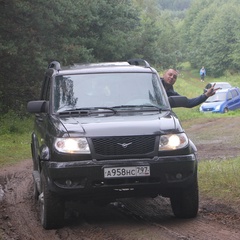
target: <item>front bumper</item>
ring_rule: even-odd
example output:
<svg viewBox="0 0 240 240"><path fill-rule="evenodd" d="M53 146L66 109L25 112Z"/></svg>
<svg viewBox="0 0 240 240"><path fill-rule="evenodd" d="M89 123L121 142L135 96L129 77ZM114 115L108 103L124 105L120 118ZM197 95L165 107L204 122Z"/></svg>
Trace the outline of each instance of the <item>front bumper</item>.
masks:
<svg viewBox="0 0 240 240"><path fill-rule="evenodd" d="M101 161L92 160L84 161L61 162L47 161L43 161L43 169L45 177L48 179L49 188L50 190L66 197L67 198L78 197L85 198L116 198L136 196L150 196L159 195L168 196L173 189L186 187L194 181L196 180L197 168L197 160L195 154L189 154L189 155L169 157L156 157L152 159L136 159ZM104 178L104 167L129 167L131 166L150 166L150 176L138 177Z"/></svg>

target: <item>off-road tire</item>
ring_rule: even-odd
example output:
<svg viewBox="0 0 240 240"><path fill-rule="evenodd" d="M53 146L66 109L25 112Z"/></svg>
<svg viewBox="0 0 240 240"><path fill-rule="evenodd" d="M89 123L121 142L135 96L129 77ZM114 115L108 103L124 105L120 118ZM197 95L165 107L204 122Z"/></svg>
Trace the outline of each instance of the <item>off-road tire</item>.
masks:
<svg viewBox="0 0 240 240"><path fill-rule="evenodd" d="M199 195L198 186L197 182L192 185L186 189L184 189L180 190L173 194L170 198L172 210L174 214L177 218L193 218L197 216L199 205Z"/></svg>
<svg viewBox="0 0 240 240"><path fill-rule="evenodd" d="M49 190L47 183L44 177L42 177L41 180L42 194L43 192L42 200L40 200L40 215L41 223L44 229L55 229L63 227L64 223L64 219L65 205L64 201L60 199L57 195L50 191Z"/></svg>

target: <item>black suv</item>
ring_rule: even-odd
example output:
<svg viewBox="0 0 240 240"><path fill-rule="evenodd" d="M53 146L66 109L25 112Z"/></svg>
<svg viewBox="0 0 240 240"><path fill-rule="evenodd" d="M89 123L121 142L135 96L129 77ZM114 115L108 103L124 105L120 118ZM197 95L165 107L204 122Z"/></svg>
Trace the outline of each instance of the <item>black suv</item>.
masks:
<svg viewBox="0 0 240 240"><path fill-rule="evenodd" d="M185 218L191 218L197 215L199 202L198 195L197 168L196 147L188 138L177 117L170 108L183 106L184 99L180 97L168 99L157 71L144 60L134 59L123 62L118 62L74 65L65 69L61 67L59 62L55 61L50 64L46 72L42 87L40 100L28 102L28 111L35 114L35 124L31 139L31 146L33 162L34 196L40 203L41 223L45 229L59 228L64 225L65 202L71 200L93 201L100 204L113 202L120 198L141 197L155 197L159 195L170 198L173 212L176 217Z"/></svg>

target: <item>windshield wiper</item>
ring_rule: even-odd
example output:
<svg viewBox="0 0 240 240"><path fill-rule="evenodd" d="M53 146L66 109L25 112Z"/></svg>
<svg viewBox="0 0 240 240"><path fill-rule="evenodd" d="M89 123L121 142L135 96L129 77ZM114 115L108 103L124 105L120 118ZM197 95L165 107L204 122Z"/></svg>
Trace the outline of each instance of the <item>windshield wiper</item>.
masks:
<svg viewBox="0 0 240 240"><path fill-rule="evenodd" d="M118 112L111 107L93 107L93 108L90 109L93 110L91 109L95 110L99 110L97 111L101 110L109 110L115 113L116 113ZM105 112L106 111L104 111L104 112Z"/></svg>
<svg viewBox="0 0 240 240"><path fill-rule="evenodd" d="M61 112L58 113L62 113L71 112L88 113L94 113L92 112L97 111L97 113L105 113L107 109L108 110L112 111L115 114L117 111L110 107L90 107L86 108L73 108L65 110ZM104 111L101 111L102 110Z"/></svg>
<svg viewBox="0 0 240 240"><path fill-rule="evenodd" d="M166 110L166 108L162 108L158 106L150 104L144 104L142 105L121 105L111 107L115 109L116 108L122 109L129 108L134 108L138 110L139 110L140 107L140 109L147 108L151 108L151 111L153 107L154 108L159 111Z"/></svg>
<svg viewBox="0 0 240 240"><path fill-rule="evenodd" d="M162 110L167 111L165 110L169 110L169 108L165 106L160 106L162 107L150 104L147 105L141 105L141 107L150 107L155 108L162 111Z"/></svg>

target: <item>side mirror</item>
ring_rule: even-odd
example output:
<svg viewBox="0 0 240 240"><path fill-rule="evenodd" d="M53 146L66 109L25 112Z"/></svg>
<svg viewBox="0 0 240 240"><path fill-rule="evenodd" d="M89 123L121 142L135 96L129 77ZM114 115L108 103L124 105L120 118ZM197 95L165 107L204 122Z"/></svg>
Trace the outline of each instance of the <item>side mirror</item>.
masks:
<svg viewBox="0 0 240 240"><path fill-rule="evenodd" d="M28 102L27 107L27 111L30 113L47 113L48 111L49 102L48 102L44 100L39 100L37 101L32 101Z"/></svg>
<svg viewBox="0 0 240 240"><path fill-rule="evenodd" d="M168 98L171 108L183 107L187 107L188 103L188 98L183 96L170 96L172 97L168 97Z"/></svg>

